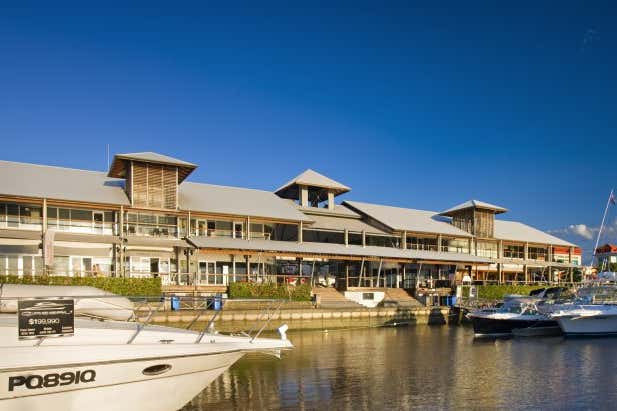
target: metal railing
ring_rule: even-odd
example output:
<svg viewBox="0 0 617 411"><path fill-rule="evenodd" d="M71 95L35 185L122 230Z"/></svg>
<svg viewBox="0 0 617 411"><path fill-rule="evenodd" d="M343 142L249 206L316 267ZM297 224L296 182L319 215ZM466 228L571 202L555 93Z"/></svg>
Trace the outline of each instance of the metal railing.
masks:
<svg viewBox="0 0 617 411"><path fill-rule="evenodd" d="M0 305L5 312L18 312L18 304L14 304L15 308L11 311L9 302L17 303L21 300L38 299L50 299L73 300L75 306L73 314L77 317L96 318L102 320L107 319L89 312L104 311L108 314L115 311L122 312L130 310L125 306L113 303L114 299L129 299L133 304L133 315L125 321L135 324L135 329L125 344L132 344L144 329L150 325L157 314L168 309L174 309L174 304L179 301L178 310L183 303L185 307L190 304L190 310L195 312L185 329L190 331L193 326L200 322L204 322L205 326L199 328L194 344L199 344L207 334L215 335L214 324L223 309L224 304L222 299L215 299L211 297L179 296L152 296L148 297L136 296L104 295L85 295L63 296L52 295L42 296L38 295L31 297L24 296L16 297L0 296ZM266 309L261 309L256 320L248 331L240 331L238 335L247 337L250 342L258 338L274 317L281 309L285 301L273 299L241 299L234 301L267 303ZM109 304L93 309L91 305L86 304L87 308L80 308L79 303L83 300L112 300ZM39 346L48 337L39 335L35 345ZM206 315L206 321L201 320Z"/></svg>

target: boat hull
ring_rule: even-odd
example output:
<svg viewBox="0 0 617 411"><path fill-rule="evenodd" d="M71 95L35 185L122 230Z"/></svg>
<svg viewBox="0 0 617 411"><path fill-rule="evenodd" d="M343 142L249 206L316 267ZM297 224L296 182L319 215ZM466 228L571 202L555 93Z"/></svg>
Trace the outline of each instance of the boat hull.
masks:
<svg viewBox="0 0 617 411"><path fill-rule="evenodd" d="M507 319L499 318L497 319L488 317L470 316L476 336L506 336L511 335L513 329L523 329L531 327L554 327L558 326L557 322L552 320L542 320L534 319L530 320L518 319Z"/></svg>
<svg viewBox="0 0 617 411"><path fill-rule="evenodd" d="M595 316L579 317L571 316L558 317L557 322L564 333L568 336L610 336L617 335L617 316L613 315L608 316L604 315L599 315Z"/></svg>
<svg viewBox="0 0 617 411"><path fill-rule="evenodd" d="M155 359L82 364L75 367L54 367L0 372L0 410L28 410L35 411L86 410L91 411L128 410L132 411L142 409L158 411L166 411L179 409L194 397L242 356L242 351L215 354L180 356ZM81 375L81 380L65 385L55 384L58 380L57 376L67 376L63 382L75 380L74 375ZM167 371L154 375L143 374L145 369L150 368L159 371L169 366ZM24 381L21 377L36 376Z"/></svg>

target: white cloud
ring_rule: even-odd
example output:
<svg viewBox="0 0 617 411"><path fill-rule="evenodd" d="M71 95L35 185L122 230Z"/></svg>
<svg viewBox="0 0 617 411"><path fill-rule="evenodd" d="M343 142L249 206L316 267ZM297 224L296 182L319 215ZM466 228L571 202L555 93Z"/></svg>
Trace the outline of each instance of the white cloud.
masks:
<svg viewBox="0 0 617 411"><path fill-rule="evenodd" d="M572 234L577 235L584 238L589 240L593 238L595 229L591 228L584 224L577 224L573 225L570 225L567 229L568 232Z"/></svg>
<svg viewBox="0 0 617 411"><path fill-rule="evenodd" d="M591 227L584 224L573 224L561 229L549 230L548 232L555 235L574 236L580 237L589 240L595 238L599 231L599 227ZM609 240L615 241L617 237L617 218L615 220L606 224L603 229L602 234L601 242Z"/></svg>

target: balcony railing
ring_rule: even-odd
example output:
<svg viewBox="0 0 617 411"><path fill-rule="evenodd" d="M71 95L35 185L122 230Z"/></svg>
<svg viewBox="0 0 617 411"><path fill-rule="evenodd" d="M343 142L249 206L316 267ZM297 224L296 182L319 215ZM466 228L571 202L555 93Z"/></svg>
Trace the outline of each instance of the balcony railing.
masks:
<svg viewBox="0 0 617 411"><path fill-rule="evenodd" d="M436 244L432 244L412 243L407 243L407 248L413 250L433 251L437 251L438 249L437 245Z"/></svg>
<svg viewBox="0 0 617 411"><path fill-rule="evenodd" d="M165 226L129 225L126 226L124 231L126 235L133 236L145 236L163 238L178 238L178 230L176 226Z"/></svg>
<svg viewBox="0 0 617 411"><path fill-rule="evenodd" d="M48 229L54 229L58 231L76 233L91 234L114 235L115 229L115 223L102 223L87 221L78 221L60 220L50 219L48 222Z"/></svg>
<svg viewBox="0 0 617 411"><path fill-rule="evenodd" d="M0 219L0 228L18 229L29 230L42 230L42 224L43 220L42 217L31 217L23 216L19 217L10 215L5 218Z"/></svg>

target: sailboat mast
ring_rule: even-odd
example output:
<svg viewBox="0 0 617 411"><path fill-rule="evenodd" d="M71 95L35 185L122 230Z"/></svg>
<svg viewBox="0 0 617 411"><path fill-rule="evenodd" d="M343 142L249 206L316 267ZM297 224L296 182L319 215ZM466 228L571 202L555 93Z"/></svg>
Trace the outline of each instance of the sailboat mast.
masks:
<svg viewBox="0 0 617 411"><path fill-rule="evenodd" d="M598 247L601 234L602 233L605 220L607 213L611 200L613 197L613 189L611 189L605 208L604 214L602 220L601 225L599 229L595 244L593 251L591 264L590 264L592 267L595 259L596 251Z"/></svg>

